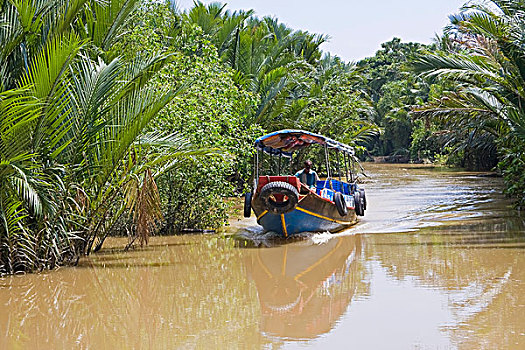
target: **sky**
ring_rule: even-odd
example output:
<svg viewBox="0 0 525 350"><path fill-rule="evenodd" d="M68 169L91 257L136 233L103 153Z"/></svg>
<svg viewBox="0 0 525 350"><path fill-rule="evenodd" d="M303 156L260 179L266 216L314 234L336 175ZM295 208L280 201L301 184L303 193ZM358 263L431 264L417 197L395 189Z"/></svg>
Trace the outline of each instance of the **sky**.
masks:
<svg viewBox="0 0 525 350"><path fill-rule="evenodd" d="M449 23L448 15L456 13L467 0L317 0L222 0L230 10L253 9L258 17L268 16L277 17L279 21L296 30L306 30L312 33L328 34L330 38L329 42L322 45L322 50L338 56L347 62L359 60L366 57L373 56L383 42L388 41L395 37L401 38L403 42L413 41L423 43L430 43L437 32L441 33L443 27ZM184 9L191 8L194 0L176 0L179 8ZM215 1L203 0L204 4Z"/></svg>

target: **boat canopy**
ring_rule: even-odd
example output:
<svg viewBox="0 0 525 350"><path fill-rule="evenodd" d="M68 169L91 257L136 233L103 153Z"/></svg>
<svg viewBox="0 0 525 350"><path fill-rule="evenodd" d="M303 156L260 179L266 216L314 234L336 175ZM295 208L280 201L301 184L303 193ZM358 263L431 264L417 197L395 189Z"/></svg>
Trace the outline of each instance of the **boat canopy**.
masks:
<svg viewBox="0 0 525 350"><path fill-rule="evenodd" d="M355 153L354 148L350 146L324 136L301 130L285 129L262 136L255 141L255 145L257 149L273 155L283 155L289 157L292 152L308 147L313 144L325 145L330 149L336 149L347 153L353 156Z"/></svg>

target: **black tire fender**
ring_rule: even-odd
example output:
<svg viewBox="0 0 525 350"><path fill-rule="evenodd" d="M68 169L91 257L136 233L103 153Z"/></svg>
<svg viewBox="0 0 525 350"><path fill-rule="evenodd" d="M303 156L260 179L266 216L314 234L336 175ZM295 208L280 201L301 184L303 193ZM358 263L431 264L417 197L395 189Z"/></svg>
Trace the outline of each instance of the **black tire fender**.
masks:
<svg viewBox="0 0 525 350"><path fill-rule="evenodd" d="M367 210L367 201L365 191L364 189L359 189L358 191L360 192L362 200L363 206L363 211L366 210Z"/></svg>
<svg viewBox="0 0 525 350"><path fill-rule="evenodd" d="M294 210L298 202L299 198L299 193L296 187L288 183L279 181L274 181L276 182L271 182L262 187L260 194L260 198L263 202L266 208L271 212L277 214L284 214ZM281 202L277 202L270 197L276 194L283 195L289 198L285 201Z"/></svg>
<svg viewBox="0 0 525 350"><path fill-rule="evenodd" d="M363 204L361 196L361 193L358 191L354 193L355 211L357 216L363 216L364 214Z"/></svg>
<svg viewBox="0 0 525 350"><path fill-rule="evenodd" d="M249 218L251 215L251 208L252 194L251 192L247 192L244 197L244 216L245 218Z"/></svg>
<svg viewBox="0 0 525 350"><path fill-rule="evenodd" d="M340 216L344 217L345 216L348 214L348 208L347 208L345 200L342 194L338 192L337 191L334 195L334 201L338 212Z"/></svg>

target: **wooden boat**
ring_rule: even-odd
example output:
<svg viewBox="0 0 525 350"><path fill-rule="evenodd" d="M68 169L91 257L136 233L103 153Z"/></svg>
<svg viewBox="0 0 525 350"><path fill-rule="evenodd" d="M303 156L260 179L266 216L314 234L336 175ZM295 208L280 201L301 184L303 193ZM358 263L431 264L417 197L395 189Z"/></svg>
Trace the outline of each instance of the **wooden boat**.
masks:
<svg viewBox="0 0 525 350"><path fill-rule="evenodd" d="M246 217L250 216L252 208L257 218L257 222L267 231L273 231L287 237L303 232L334 232L342 229L357 222L357 216L362 216L366 207L366 198L364 189L359 188L356 182L355 167L358 162L352 147L323 136L300 130L282 130L261 137L255 141L256 150L254 182L253 191L245 195L245 202L244 213ZM327 178L323 181L317 181L315 188L311 188L300 182L298 177L291 175L281 175L281 158L287 158L291 161L294 152L314 145L324 146ZM273 157L278 157L279 168L277 174L267 175L260 175L260 166L265 153ZM332 178L332 171L329 158L329 152L335 152L337 157L337 165L339 180ZM342 181L340 159L342 154L347 181Z"/></svg>

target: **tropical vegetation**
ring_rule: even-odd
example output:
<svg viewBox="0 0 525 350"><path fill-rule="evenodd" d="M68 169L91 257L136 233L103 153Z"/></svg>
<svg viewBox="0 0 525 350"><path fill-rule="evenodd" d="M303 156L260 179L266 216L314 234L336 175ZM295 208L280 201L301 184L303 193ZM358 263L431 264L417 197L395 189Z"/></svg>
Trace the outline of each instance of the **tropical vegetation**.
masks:
<svg viewBox="0 0 525 350"><path fill-rule="evenodd" d="M414 63L414 69L428 77L442 81L442 91L415 113L438 122L450 145L473 158L479 167L486 168L495 165L493 159L499 160L498 167L504 176L508 193L518 198L518 205L525 206L525 111L524 107L525 97L525 56L523 30L525 23L525 3L521 1L493 0L486 3L464 5L461 13L451 18L451 23L440 43L439 49L421 56Z"/></svg>
<svg viewBox="0 0 525 350"><path fill-rule="evenodd" d="M328 36L295 30L270 17L259 18L251 11L228 11L225 4L196 2L188 11L179 11L172 3L143 0L86 1L82 0L3 0L0 9L0 274L48 268L75 261L82 255L99 249L108 235L127 235L132 242L145 243L153 233L173 234L189 229L215 229L228 221L229 197L241 195L250 185L254 138L267 132L285 128L301 128L324 134L355 146L363 159L387 155L398 161L433 162L476 169L497 169L504 177L508 194L517 199L518 205L525 205L524 39L522 33L525 5L522 1L494 0L487 3L468 3L433 44L405 43L397 38L383 44L374 56L351 64L320 50Z"/></svg>
<svg viewBox="0 0 525 350"><path fill-rule="evenodd" d="M0 113L1 117L0 144L0 273L13 272L52 267L75 259L97 247L106 235L113 230L124 212L129 216L133 227L133 235L145 241L161 216L159 194L154 178L185 161L217 150L193 148L174 133L164 134L147 132L152 119L179 93L175 88L157 89L150 82L153 76L173 59L166 53L139 54L127 61L116 55L113 49L120 38L138 1L114 1L108 2L62 1L37 1L1 2L0 35L2 63L0 71Z"/></svg>

